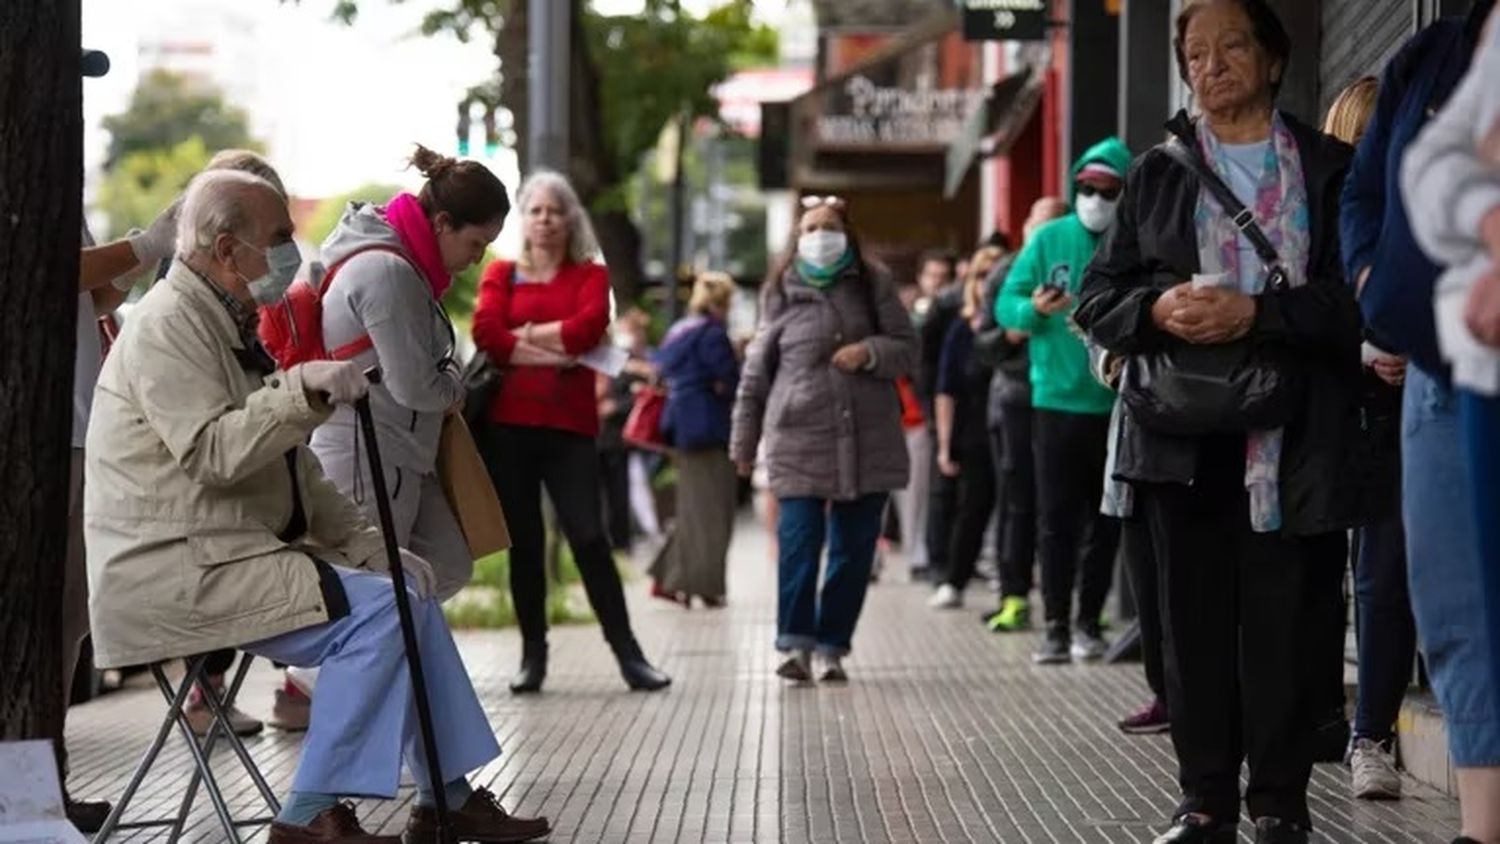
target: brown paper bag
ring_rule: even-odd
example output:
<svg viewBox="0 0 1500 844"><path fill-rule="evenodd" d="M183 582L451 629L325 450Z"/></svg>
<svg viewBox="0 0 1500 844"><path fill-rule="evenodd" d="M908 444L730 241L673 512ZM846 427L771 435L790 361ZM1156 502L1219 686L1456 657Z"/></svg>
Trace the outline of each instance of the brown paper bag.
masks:
<svg viewBox="0 0 1500 844"><path fill-rule="evenodd" d="M449 414L444 418L437 458L437 472L446 497L476 560L510 547L511 542L504 514L492 481L466 424L460 415Z"/></svg>

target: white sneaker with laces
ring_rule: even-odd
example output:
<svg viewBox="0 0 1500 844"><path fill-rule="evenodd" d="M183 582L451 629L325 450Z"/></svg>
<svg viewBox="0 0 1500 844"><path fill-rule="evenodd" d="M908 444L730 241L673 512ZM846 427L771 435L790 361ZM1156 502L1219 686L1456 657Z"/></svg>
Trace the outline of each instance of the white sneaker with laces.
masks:
<svg viewBox="0 0 1500 844"><path fill-rule="evenodd" d="M948 583L942 583L934 592L927 602L929 607L935 609L955 609L963 607L963 593Z"/></svg>
<svg viewBox="0 0 1500 844"><path fill-rule="evenodd" d="M1355 741L1350 760L1352 772L1352 790L1355 798L1369 800L1400 800L1402 787L1401 778L1396 768L1394 755L1380 743L1367 738L1360 738Z"/></svg>

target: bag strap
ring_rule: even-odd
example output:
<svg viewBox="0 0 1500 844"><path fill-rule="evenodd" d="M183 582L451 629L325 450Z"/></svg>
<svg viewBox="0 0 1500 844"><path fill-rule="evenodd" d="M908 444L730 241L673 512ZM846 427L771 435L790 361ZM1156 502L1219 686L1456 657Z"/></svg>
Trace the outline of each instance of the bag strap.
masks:
<svg viewBox="0 0 1500 844"><path fill-rule="evenodd" d="M317 297L320 305L326 295L338 271L354 258L368 253L381 252L397 255L420 275L420 271L402 249L386 244L377 244L355 250L330 266L317 289ZM375 347L373 340L369 335L365 334L339 347L327 350L331 360L340 361L349 360Z"/></svg>
<svg viewBox="0 0 1500 844"><path fill-rule="evenodd" d="M1196 176L1203 188L1207 190L1230 217L1233 224L1249 241L1263 264L1270 274L1266 285L1278 289L1286 286L1288 282L1278 252L1255 219L1253 212L1242 203L1233 191L1199 154L1197 140L1185 113L1180 113L1165 125L1179 143L1167 142L1161 146L1169 156Z"/></svg>

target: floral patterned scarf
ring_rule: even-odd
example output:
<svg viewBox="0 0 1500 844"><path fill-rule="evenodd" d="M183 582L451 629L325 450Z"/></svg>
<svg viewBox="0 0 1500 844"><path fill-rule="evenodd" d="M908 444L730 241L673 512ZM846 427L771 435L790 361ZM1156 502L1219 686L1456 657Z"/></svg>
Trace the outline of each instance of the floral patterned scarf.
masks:
<svg viewBox="0 0 1500 844"><path fill-rule="evenodd" d="M1277 251L1292 287L1302 286L1308 279L1311 246L1309 205L1301 159L1295 140L1278 113L1273 118L1273 128L1253 204L1247 203L1257 223ZM1206 274L1225 273L1236 282L1239 290L1251 296L1262 293L1269 272L1263 265L1241 266L1240 234L1230 217L1207 190L1200 190L1195 217L1201 272ZM1283 443L1283 429L1250 431L1247 440L1245 485L1249 494L1251 527L1258 534L1279 531L1282 521L1279 493L1279 473ZM1230 183L1229 163L1220 142L1204 122L1198 122L1198 139L1205 159L1226 183Z"/></svg>

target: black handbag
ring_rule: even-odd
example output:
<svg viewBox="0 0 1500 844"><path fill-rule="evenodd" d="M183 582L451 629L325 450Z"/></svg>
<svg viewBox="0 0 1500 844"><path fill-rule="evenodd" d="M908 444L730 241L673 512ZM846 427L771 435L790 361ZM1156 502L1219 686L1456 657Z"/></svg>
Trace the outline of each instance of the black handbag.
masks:
<svg viewBox="0 0 1500 844"><path fill-rule="evenodd" d="M1120 394L1134 421L1146 429L1165 434L1188 436L1280 428L1292 420L1302 406L1303 380L1285 348L1246 337L1230 343L1209 345L1177 344L1168 350L1132 355L1126 363ZM1164 151L1196 175L1203 187L1213 195L1252 245L1269 272L1267 287L1275 291L1289 288L1288 276L1273 245L1255 222L1253 214L1191 148L1197 145L1190 135L1181 136L1184 142L1182 146L1167 144Z"/></svg>
<svg viewBox="0 0 1500 844"><path fill-rule="evenodd" d="M500 367L495 366L487 353L478 349L462 370L462 380L466 393L463 416L471 432L477 432L487 423L489 410L499 393L503 382L503 373ZM505 282L513 285L516 271L513 264Z"/></svg>

